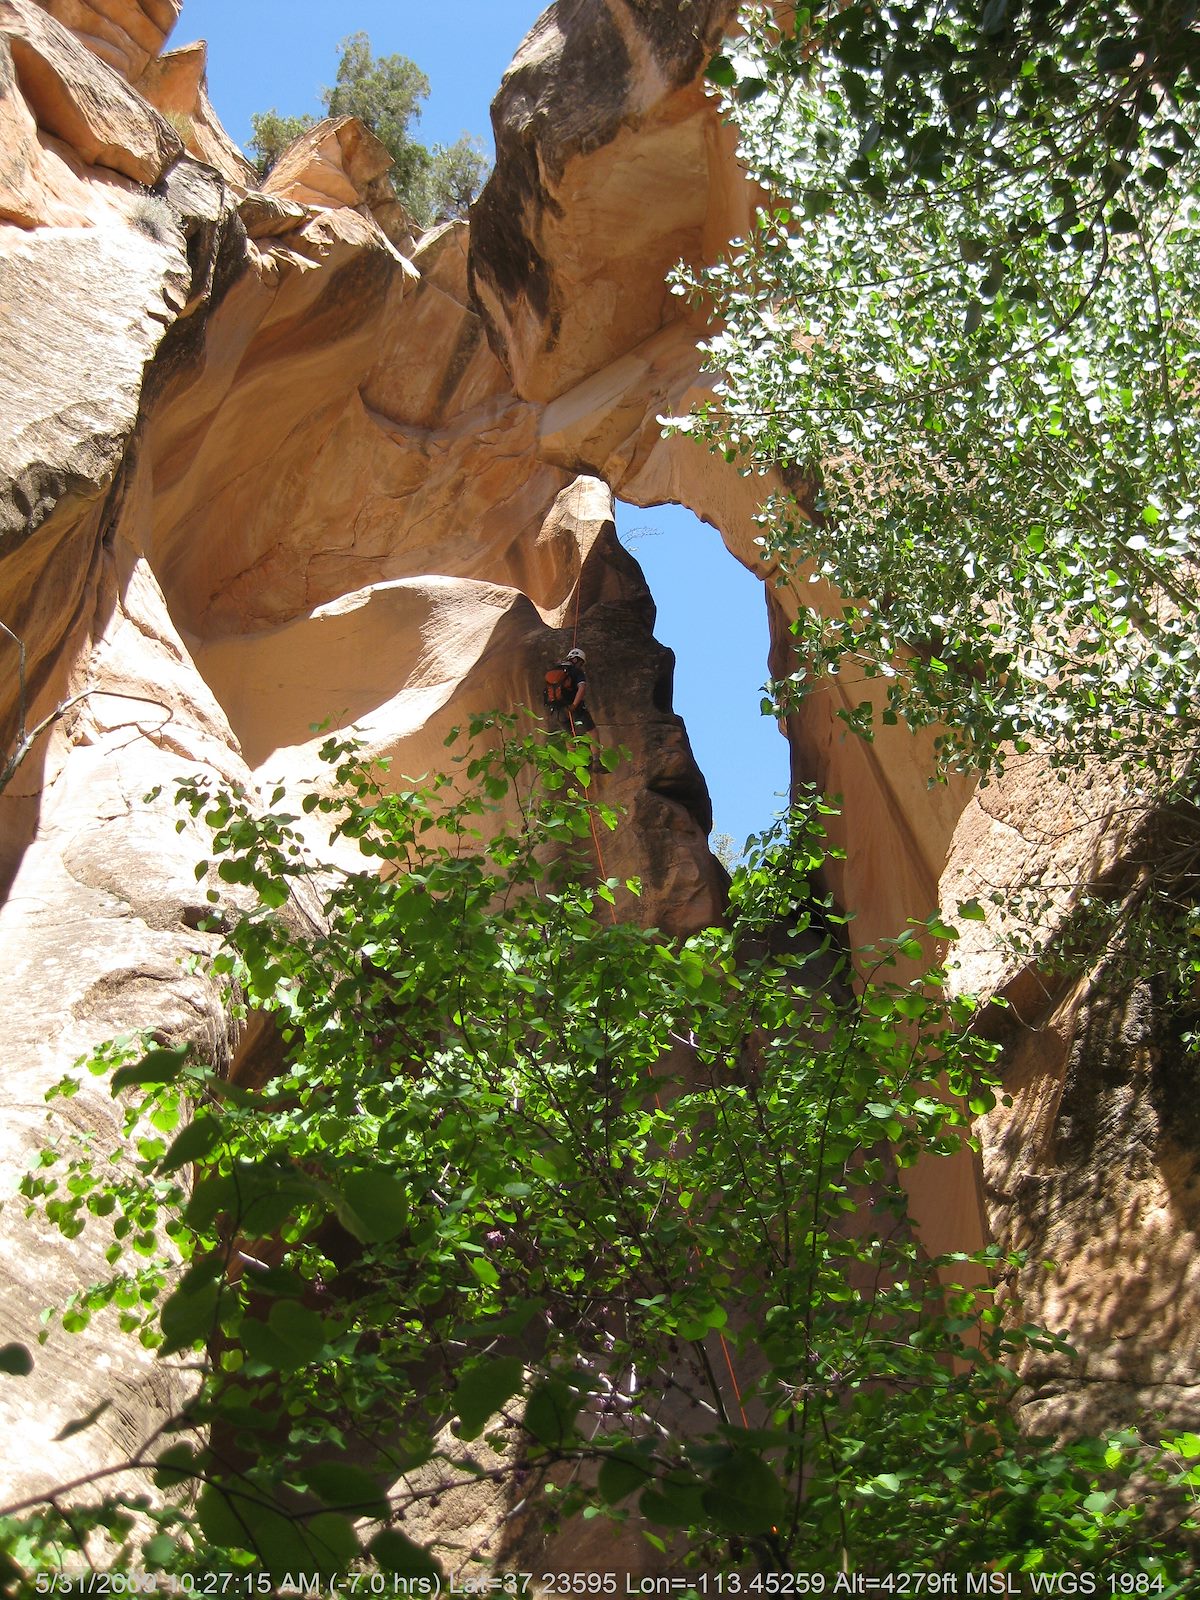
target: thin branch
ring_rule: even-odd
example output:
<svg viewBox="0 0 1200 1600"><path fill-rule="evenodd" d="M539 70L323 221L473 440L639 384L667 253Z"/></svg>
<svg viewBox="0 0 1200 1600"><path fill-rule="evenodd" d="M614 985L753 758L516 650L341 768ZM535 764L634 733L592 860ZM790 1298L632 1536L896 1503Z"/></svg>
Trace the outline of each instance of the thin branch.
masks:
<svg viewBox="0 0 1200 1600"><path fill-rule="evenodd" d="M174 714L169 707L157 699L116 690L105 690L93 687L85 689L63 701L29 731L25 731L24 676L24 648L21 644L21 679L18 742L0 772L0 794L4 791L40 736L77 704L94 694L147 704L163 713L165 720L153 731L158 732L172 720ZM1 622L0 628L11 637L15 637Z"/></svg>

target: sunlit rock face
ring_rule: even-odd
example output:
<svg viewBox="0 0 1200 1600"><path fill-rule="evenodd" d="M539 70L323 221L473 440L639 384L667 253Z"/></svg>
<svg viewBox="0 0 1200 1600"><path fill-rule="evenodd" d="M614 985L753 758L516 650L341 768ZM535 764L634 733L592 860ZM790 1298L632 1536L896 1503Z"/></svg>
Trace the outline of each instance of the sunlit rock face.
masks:
<svg viewBox="0 0 1200 1600"><path fill-rule="evenodd" d="M544 669L575 640L590 652L595 716L633 758L599 783L628 814L591 871L643 881L640 917L680 933L721 916L723 875L707 852L708 797L670 699L671 657L652 637L653 606L636 564L615 540L609 485L541 456L538 405L519 396L490 346L468 284L466 226L445 226L413 244L373 136L348 118L323 122L291 151L262 189L211 113L200 47L159 55L172 7L107 11L0 0L0 367L0 623L0 747L17 761L0 796L0 957L18 990L5 1009L6 1106L0 1133L9 1187L40 1148L91 1130L103 1154L120 1144L120 1109L96 1086L46 1107L44 1092L96 1042L133 1029L195 1044L220 1064L238 1050L217 991L183 963L210 947L194 865L206 840L175 825L174 779L193 771L244 784L317 774L314 722L353 723L397 773L424 773L446 759L445 733L474 712L539 705ZM99 1321L81 1337L52 1332L30 1381L4 1385L6 1478L35 1488L118 1458L177 1405L179 1394L150 1359ZM29 1338L42 1308L107 1275L98 1244L40 1232L11 1205L2 1212L0 1340ZM96 1427L54 1444L65 1423L111 1400Z"/></svg>
<svg viewBox="0 0 1200 1600"><path fill-rule="evenodd" d="M768 580L773 639L782 653L800 596L774 587L759 557L754 516L772 481L746 477L681 434L664 439L658 417L685 413L711 391L696 345L704 328L703 315L667 289L666 274L678 262L701 266L751 226L759 194L738 171L732 135L701 78L704 61L736 19L736 5L705 0L638 6L563 1L549 9L522 45L492 105L498 162L472 216L470 278L491 341L521 395L539 402L538 453L568 470L594 471L633 505L681 502L718 528L734 557ZM853 738L835 714L869 692L848 684L843 705L821 700L796 719L791 732L795 775L853 799L860 815L837 838L848 854L833 887L859 910L859 929L867 940L895 933L909 915L930 909L966 790L929 789L931 748L886 729L874 747ZM599 60L606 63L600 86L585 96L577 88ZM804 603L834 603L826 586L812 585Z"/></svg>
<svg viewBox="0 0 1200 1600"><path fill-rule="evenodd" d="M37 0L38 4L72 32L77 39L130 83L136 83L152 60L158 57L167 38L179 17L183 0Z"/></svg>
<svg viewBox="0 0 1200 1600"><path fill-rule="evenodd" d="M411 254L420 232L407 216L387 175L394 161L380 141L354 116L326 118L292 143L261 185L266 194L302 204L324 208L355 207L371 217L398 248Z"/></svg>
<svg viewBox="0 0 1200 1600"><path fill-rule="evenodd" d="M208 97L207 74L207 47L202 40L151 59L136 80L137 92L168 119L191 155L216 169L237 192L257 188L259 181L258 174L223 129Z"/></svg>
<svg viewBox="0 0 1200 1600"><path fill-rule="evenodd" d="M713 165L723 164L719 126L702 86L701 69L737 12L729 0L658 0L634 7L621 0L558 0L535 25L506 74L492 109L497 148L496 173L473 211L473 287L519 392L542 402L554 399L632 351L674 319L665 275L679 259L702 259L714 200L709 180Z"/></svg>
<svg viewBox="0 0 1200 1600"><path fill-rule="evenodd" d="M45 718L0 797L0 959L16 983L5 1010L4 1168L15 1176L41 1144L89 1127L113 1147L119 1120L103 1091L43 1105L43 1093L88 1046L122 1028L195 1041L218 1062L238 1049L216 991L180 962L207 949L193 867L205 841L175 828L173 778L195 770L248 784L315 775L314 722L352 723L398 773L429 771L449 730L477 711L537 704L544 668L574 641L585 647L599 736L633 754L599 789L626 810L594 870L645 884L636 915L677 934L720 917L722 876L707 853L708 797L670 699L671 656L653 640L653 601L613 532L611 490L637 505L679 500L719 527L734 556L756 569L754 512L765 488L656 422L706 393L695 315L662 284L673 261L704 262L750 223L754 202L700 72L736 8L725 0L559 0L520 49L496 100L497 168L472 220L411 239L374 141L358 123L334 118L309 131L262 186L211 113L198 46L161 55L172 0L0 0L0 620L24 646L0 633L0 747L6 760ZM991 1232L1059 1265L1021 1277L1022 1311L1077 1338L1080 1361L1029 1372L1038 1419L1130 1415L1143 1397L1186 1406L1194 1378L1195 1280L1186 1246L1197 1226L1196 1130L1182 1114L1178 1062L1150 991L1107 1005L1102 972L1065 995L1046 995L989 924L971 924L956 982L1015 999L1006 1056L1014 1100L984 1123L982 1171L942 1168L915 1179L917 1212L930 1248L971 1247ZM845 860L830 880L865 940L1058 865L1069 879L1113 860L1122 843L1108 820L1119 794L1053 790L1035 762L975 797L965 784L929 788L929 747L894 729L864 746L836 716L864 692L847 684L845 703L819 697L788 722L794 774L842 795ZM53 1332L29 1383L0 1385L9 1472L47 1482L115 1457L174 1403L159 1371L99 1326L75 1341ZM0 1213L0 1341L27 1337L38 1309L103 1273L86 1244L36 1235L12 1205ZM781 667L798 592L768 586L772 652ZM115 1398L96 1429L51 1446L65 1421Z"/></svg>

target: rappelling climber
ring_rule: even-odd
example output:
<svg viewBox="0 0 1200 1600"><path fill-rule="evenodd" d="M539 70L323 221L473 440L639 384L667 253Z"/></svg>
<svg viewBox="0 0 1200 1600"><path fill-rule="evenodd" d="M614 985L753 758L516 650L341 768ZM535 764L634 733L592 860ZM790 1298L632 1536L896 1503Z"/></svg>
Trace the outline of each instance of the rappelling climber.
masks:
<svg viewBox="0 0 1200 1600"><path fill-rule="evenodd" d="M577 647L572 647L561 661L546 671L543 695L544 705L565 731L578 735L588 736L595 728L595 723L586 705L587 683L585 652Z"/></svg>

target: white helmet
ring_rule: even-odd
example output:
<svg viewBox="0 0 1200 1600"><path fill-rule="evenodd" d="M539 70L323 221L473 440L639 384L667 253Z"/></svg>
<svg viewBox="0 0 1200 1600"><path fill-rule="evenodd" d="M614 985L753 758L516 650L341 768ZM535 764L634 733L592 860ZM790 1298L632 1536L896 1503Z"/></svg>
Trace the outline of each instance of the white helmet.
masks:
<svg viewBox="0 0 1200 1600"><path fill-rule="evenodd" d="M586 663L586 658L585 653L581 648L574 647L566 653L565 660L579 662L581 665Z"/></svg>

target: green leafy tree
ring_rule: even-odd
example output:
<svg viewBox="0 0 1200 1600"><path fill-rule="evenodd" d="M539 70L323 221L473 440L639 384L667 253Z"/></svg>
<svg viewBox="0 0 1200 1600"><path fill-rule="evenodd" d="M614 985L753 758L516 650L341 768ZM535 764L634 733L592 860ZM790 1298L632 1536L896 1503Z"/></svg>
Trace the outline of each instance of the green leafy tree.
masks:
<svg viewBox="0 0 1200 1600"><path fill-rule="evenodd" d="M991 776L1033 749L1060 774L1098 773L1129 841L1125 878L1098 884L1037 881L1002 914L1020 951L1059 958L1075 969L1109 960L1108 983L1155 976L1188 1008L1200 963L1191 952L1200 839L1196 527L1199 204L1200 37L1193 8L1112 3L918 4L800 7L785 28L754 7L748 34L710 66L739 131L742 160L772 197L751 234L709 273L680 275L676 289L706 299L718 321L707 350L719 376L714 403L676 426L707 438L748 473L773 468L786 486L762 506L762 559L797 599L796 655L774 690L781 711L836 676L852 707L838 714L867 739L879 723L934 727L941 766ZM1066 894L1077 906L1065 928L1047 910Z"/></svg>
<svg viewBox="0 0 1200 1600"><path fill-rule="evenodd" d="M359 31L342 41L335 85L323 91L322 99L329 116L357 116L391 153L394 163L390 176L402 203L415 221L423 226L464 215L486 177L489 165L478 140L466 134L452 145L427 147L412 135L431 87L427 76L413 61L398 54L375 57L367 34ZM262 173L274 165L287 145L317 122L313 115L281 116L275 109L252 116L253 137L251 145Z"/></svg>
<svg viewBox="0 0 1200 1600"><path fill-rule="evenodd" d="M251 114L252 135L249 148L261 176L265 176L277 163L284 150L302 134L315 125L317 119L314 115L284 116L273 108L267 112Z"/></svg>
<svg viewBox="0 0 1200 1600"><path fill-rule="evenodd" d="M391 174L399 198L420 222L428 220L427 186L432 153L410 134L411 126L420 119L421 105L431 90L427 76L414 62L400 55L374 57L367 33L358 32L343 40L335 85L323 93L324 102L330 116L357 116L382 142L396 162Z"/></svg>
<svg viewBox="0 0 1200 1600"><path fill-rule="evenodd" d="M81 1134L74 1152L47 1151L23 1192L65 1234L110 1229L112 1276L61 1308L67 1330L103 1316L200 1376L196 1395L124 1464L152 1474L162 1499L132 1498L115 1472L0 1510L0 1558L27 1584L87 1551L92 1564L179 1575L382 1572L432 1578L439 1555L416 1535L422 1504L493 1473L552 1517L602 1516L711 1571L779 1574L848 1564L865 1573L971 1565L1138 1569L1161 1595L1184 1593L1144 1519L1145 1498L1102 1481L1131 1460L1132 1437L1054 1447L1020 1435L1009 1412L1020 1351L1059 1342L1006 1322L991 1275L999 1256L928 1258L908 1222L899 1172L960 1148L972 1115L991 1106L988 1045L968 999L938 1002L936 948L955 932L934 918L851 963L842 925L812 886L826 853L823 803L813 794L735 873L729 926L675 941L616 919L617 883L597 879L591 835L618 820L591 796L587 750L481 718L455 772L423 786L391 785L343 738L325 746L336 781L301 805L363 853L359 870L319 870L280 791L264 816L240 793L189 781L179 797L212 828L215 875L248 911L208 893L231 931L216 961L235 1002L273 1018L281 1049L265 1069L229 1079L185 1049L115 1044L94 1061L122 1102L132 1165L117 1169ZM322 891L323 915L306 929L285 907L297 885ZM1187 1485L1200 1441L1183 1435L1161 1468ZM3 1382L25 1382L31 1352L18 1345L0 1353ZM928 964L920 979L901 980L895 959Z"/></svg>
<svg viewBox="0 0 1200 1600"><path fill-rule="evenodd" d="M453 145L436 145L432 148L429 176L429 187L431 198L430 216L433 222L465 217L471 204L483 185L489 170L489 163L480 141L465 132Z"/></svg>
<svg viewBox="0 0 1200 1600"><path fill-rule="evenodd" d="M852 722L868 734L875 719L939 725L943 761L988 773L1035 743L1064 771L1097 760L1121 771L1135 799L1194 793L1197 767L1195 545L1197 270L1200 265L1197 26L1192 7L1048 3L922 4L802 7L784 32L759 13L748 37L712 64L711 76L725 88L747 168L774 196L750 237L713 271L676 285L708 295L722 325L707 347L721 377L713 406L679 426L706 434L749 470L778 467L793 490L773 496L763 511L763 553L779 580L799 585L811 572L829 581L844 601L801 609L795 669L778 688L785 706L833 674L865 688Z"/></svg>

